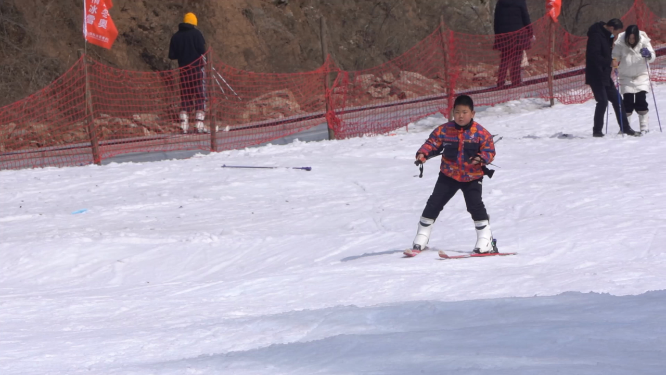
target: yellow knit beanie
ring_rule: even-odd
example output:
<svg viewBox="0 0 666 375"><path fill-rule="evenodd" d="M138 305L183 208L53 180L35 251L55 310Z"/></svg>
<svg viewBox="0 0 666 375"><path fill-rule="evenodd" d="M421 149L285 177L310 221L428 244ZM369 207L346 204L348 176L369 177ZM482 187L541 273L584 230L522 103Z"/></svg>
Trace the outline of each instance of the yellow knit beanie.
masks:
<svg viewBox="0 0 666 375"><path fill-rule="evenodd" d="M183 22L186 23L196 26L197 26L197 18L194 13L190 13L192 12L185 14Z"/></svg>

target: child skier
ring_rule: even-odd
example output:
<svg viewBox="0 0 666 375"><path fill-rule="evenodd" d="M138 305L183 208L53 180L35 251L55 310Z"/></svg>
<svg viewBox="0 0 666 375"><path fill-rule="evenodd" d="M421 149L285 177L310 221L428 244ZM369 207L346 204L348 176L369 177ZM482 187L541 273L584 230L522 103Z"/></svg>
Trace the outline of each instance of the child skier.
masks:
<svg viewBox="0 0 666 375"><path fill-rule="evenodd" d="M627 118L630 122L634 109L638 114L641 133L648 133L648 104L646 98L648 92L650 88L650 81L647 63L653 62L656 58L654 50L650 43L650 39L644 31L640 31L636 25L629 25L624 33L619 34L614 46L612 53L614 65L618 65L620 88L623 95L623 106L626 112Z"/></svg>
<svg viewBox="0 0 666 375"><path fill-rule="evenodd" d="M476 244L473 251L477 253L489 253L498 251L489 226L489 218L482 200L482 181L484 173L482 168L493 161L495 154L494 142L490 133L473 119L475 112L472 98L466 95L459 95L454 102L454 120L437 127L418 151L416 155L417 163L425 163L428 157L442 153L440 173L432 194L428 200L419 222L418 229L412 248L403 253L408 256L414 256L424 250L429 241L432 226L443 208L458 190L462 190L468 211L474 220L477 236Z"/></svg>

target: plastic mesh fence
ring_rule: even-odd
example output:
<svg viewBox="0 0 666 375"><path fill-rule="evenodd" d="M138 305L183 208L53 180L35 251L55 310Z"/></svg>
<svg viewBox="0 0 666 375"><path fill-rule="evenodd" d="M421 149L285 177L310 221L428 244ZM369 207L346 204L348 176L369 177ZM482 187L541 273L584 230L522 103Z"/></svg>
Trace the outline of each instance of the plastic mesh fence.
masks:
<svg viewBox="0 0 666 375"><path fill-rule="evenodd" d="M337 139L374 134L379 134L404 126L410 122L448 108L447 100L442 94L449 91L451 85L447 80L450 74L447 70L446 58L439 29L401 56L378 67L366 70L350 72L344 71L339 72L332 88L329 92L332 113L328 115Z"/></svg>
<svg viewBox="0 0 666 375"><path fill-rule="evenodd" d="M625 24L635 24L639 26L639 29L645 31L652 40L651 42L655 50L658 57L650 66L651 70L651 79L654 81L666 81L666 18L661 18L651 11L649 7L641 0L635 2L634 6L628 13L626 17L622 21L633 21Z"/></svg>
<svg viewBox="0 0 666 375"><path fill-rule="evenodd" d="M7 106L0 108L0 169L11 169L57 165L80 165L92 163L93 159L87 125L85 121L86 116L85 97L85 77L83 60L79 59L72 68L46 88L22 100Z"/></svg>
<svg viewBox="0 0 666 375"><path fill-rule="evenodd" d="M327 64L313 72L293 74L260 74L238 70L214 61L210 52L202 60L194 63L194 67L155 73L141 73L114 69L100 64L94 64L89 70L91 77L90 82L96 116L95 125L99 131L101 157L106 158L125 153L184 150L212 150L217 151L240 148L259 144L295 133L325 122L325 74L332 69ZM202 112L203 131L197 128L197 110ZM188 119L187 130L181 124L181 112L186 112Z"/></svg>
<svg viewBox="0 0 666 375"><path fill-rule="evenodd" d="M470 35L449 30L443 23L434 32L401 56L378 67L360 71L341 71L329 59L316 71L292 74L259 74L236 69L221 63L212 52L189 67L161 72L139 72L120 70L82 57L68 71L46 88L27 98L0 109L0 169L91 164L122 154L184 150L220 151L258 145L327 123L337 139L385 133L437 112L448 116L454 97L462 93L471 95L479 107L524 98L555 99L566 104L581 103L593 97L584 80L586 37L570 35L558 24L545 17L514 33L498 35ZM637 0L623 19L625 25L636 24L650 36L658 56L651 66L652 81L666 81L666 19L657 17L641 0ZM188 127L183 129L181 114L187 111ZM199 120L202 126L201 132L196 128Z"/></svg>
<svg viewBox="0 0 666 375"><path fill-rule="evenodd" d="M326 78L329 72L336 70L328 60L324 65L315 71L292 74L262 74L242 71L220 63L213 64L209 89L215 101L212 105L216 124L218 150L240 148L260 144L314 127L326 123Z"/></svg>

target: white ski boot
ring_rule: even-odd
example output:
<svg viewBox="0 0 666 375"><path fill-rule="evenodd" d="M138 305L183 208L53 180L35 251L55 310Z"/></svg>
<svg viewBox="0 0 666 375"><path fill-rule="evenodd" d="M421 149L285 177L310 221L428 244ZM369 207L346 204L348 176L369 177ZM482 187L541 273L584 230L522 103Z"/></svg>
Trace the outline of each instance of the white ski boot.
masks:
<svg viewBox="0 0 666 375"><path fill-rule="evenodd" d="M412 249L408 249L403 253L407 256L414 256L418 254L422 251L426 249L426 245L428 244L433 224L434 224L435 220L423 217L421 217L419 222L416 236L413 242Z"/></svg>
<svg viewBox="0 0 666 375"><path fill-rule="evenodd" d="M494 253L499 252L497 248L494 241L488 220L483 220L481 221L474 221L476 231L477 235L477 240L473 252L478 254L487 253Z"/></svg>
<svg viewBox="0 0 666 375"><path fill-rule="evenodd" d="M206 114L202 111L196 111L195 115L196 117L196 122L195 127L196 125L196 131L199 133L207 133L204 123L205 115Z"/></svg>
<svg viewBox="0 0 666 375"><path fill-rule="evenodd" d="M187 134L189 125L188 124L188 113L184 111L181 111L179 115L180 121L180 126L183 131L184 134Z"/></svg>
<svg viewBox="0 0 666 375"><path fill-rule="evenodd" d="M648 121L649 120L648 115L648 111L640 111L638 113L640 128L640 133L645 134L649 132Z"/></svg>

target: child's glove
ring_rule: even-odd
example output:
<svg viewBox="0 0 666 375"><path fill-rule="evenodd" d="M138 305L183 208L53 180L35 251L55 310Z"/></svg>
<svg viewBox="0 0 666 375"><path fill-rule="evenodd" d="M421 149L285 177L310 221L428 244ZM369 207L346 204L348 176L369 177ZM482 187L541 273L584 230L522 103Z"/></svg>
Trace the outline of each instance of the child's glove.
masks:
<svg viewBox="0 0 666 375"><path fill-rule="evenodd" d="M651 58L651 52L646 48L642 48L640 52L641 52L641 56L645 58Z"/></svg>
<svg viewBox="0 0 666 375"><path fill-rule="evenodd" d="M469 163L474 165L481 164L482 162L482 160L480 156L476 156L471 158L470 159Z"/></svg>

